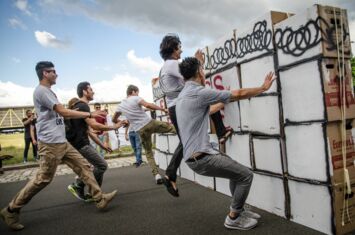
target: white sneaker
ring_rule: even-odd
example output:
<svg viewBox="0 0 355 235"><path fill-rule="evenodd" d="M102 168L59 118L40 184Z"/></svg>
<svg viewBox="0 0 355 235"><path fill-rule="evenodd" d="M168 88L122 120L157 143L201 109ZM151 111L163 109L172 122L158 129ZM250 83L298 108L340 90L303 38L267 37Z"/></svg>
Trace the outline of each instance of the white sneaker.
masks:
<svg viewBox="0 0 355 235"><path fill-rule="evenodd" d="M246 217L256 219L260 219L261 217L260 215L256 213L249 210L243 210L245 211L241 212L242 215Z"/></svg>
<svg viewBox="0 0 355 235"><path fill-rule="evenodd" d="M163 182L162 178L160 174L156 174L158 175L155 175L155 178L156 184L162 184Z"/></svg>
<svg viewBox="0 0 355 235"><path fill-rule="evenodd" d="M236 220L232 220L227 214L224 225L225 227L231 229L244 230L248 230L254 228L257 224L258 223L256 219L246 217L242 214L235 219Z"/></svg>

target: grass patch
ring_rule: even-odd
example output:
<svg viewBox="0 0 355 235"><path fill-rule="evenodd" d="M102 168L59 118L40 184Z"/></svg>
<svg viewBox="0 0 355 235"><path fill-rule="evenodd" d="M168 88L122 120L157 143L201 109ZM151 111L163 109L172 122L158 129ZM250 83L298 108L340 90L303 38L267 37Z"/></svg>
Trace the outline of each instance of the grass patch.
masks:
<svg viewBox="0 0 355 235"><path fill-rule="evenodd" d="M18 164L23 162L23 155L25 143L24 142L24 133L16 133L12 134L0 134L0 142L2 149L0 153L0 155L5 155L5 154L14 156L14 158L4 161L3 160L3 165L7 165ZM112 153L106 155L109 157L115 156L123 154L133 153L131 146L121 146L119 150L116 150ZM32 151L32 146L30 146L30 148L28 152L28 161L31 162L35 162Z"/></svg>

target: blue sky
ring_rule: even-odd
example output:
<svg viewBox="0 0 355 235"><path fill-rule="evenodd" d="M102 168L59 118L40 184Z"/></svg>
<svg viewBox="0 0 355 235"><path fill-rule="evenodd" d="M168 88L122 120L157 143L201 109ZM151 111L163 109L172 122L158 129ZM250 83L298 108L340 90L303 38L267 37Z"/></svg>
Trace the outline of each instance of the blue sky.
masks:
<svg viewBox="0 0 355 235"><path fill-rule="evenodd" d="M59 75L57 83L53 88L63 102L74 96L77 83L85 80L92 83L98 101L112 101L124 98L127 85L133 83L141 87L141 96L151 101L150 79L158 75L162 62L158 50L161 39L166 33L174 32L179 34L183 43L183 57L191 55L198 48L212 42L228 31L270 10L280 10L293 12L311 5L315 2L335 4L348 9L349 18L353 21L355 17L351 0L337 1L322 1L242 0L223 0L216 3L204 0L191 2L182 0L170 1L133 0L129 1L89 0L35 0L31 1L23 0L2 0L0 4L0 35L1 40L0 49L0 106L25 105L32 104L32 92L38 81L34 69L36 63L41 60L49 60L53 62Z"/></svg>

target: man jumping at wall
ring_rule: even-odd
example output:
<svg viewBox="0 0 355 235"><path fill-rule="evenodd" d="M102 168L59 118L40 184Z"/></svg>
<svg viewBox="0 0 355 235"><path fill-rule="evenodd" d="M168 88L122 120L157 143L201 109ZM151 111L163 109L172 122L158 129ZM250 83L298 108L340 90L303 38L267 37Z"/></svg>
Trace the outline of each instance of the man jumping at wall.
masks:
<svg viewBox="0 0 355 235"><path fill-rule="evenodd" d="M205 88L205 75L198 59L190 57L183 60L179 67L185 81L185 86L178 96L176 103L176 110L178 126L183 126L184 128L180 129L180 135L183 147L185 163L195 172L205 176L226 178L230 180L230 188L232 196L232 202L230 206L230 211L225 220L224 226L230 229L248 230L256 226L260 215L244 209L244 205L248 195L253 178L253 173L246 167L233 160L228 156L214 149L209 141L208 126L210 107L219 103L219 102L226 103L249 98L260 94L269 89L274 81L274 77L273 73L269 73L261 87L251 88L245 88L237 90L225 91L221 91Z"/></svg>
<svg viewBox="0 0 355 235"><path fill-rule="evenodd" d="M129 121L131 130L139 133L146 155L148 163L152 169L152 173L155 178L156 184L162 184L162 179L158 171L158 168L154 159L152 148L152 134L157 133L176 133L175 129L172 125L165 122L154 120L144 112L142 106L152 110L160 110L167 113L167 110L156 105L151 103L146 102L145 100L138 96L139 95L139 91L138 87L133 85L129 85L127 89L127 98L122 101L118 106L116 111L113 117L113 122L117 122L120 115L123 114L127 119Z"/></svg>

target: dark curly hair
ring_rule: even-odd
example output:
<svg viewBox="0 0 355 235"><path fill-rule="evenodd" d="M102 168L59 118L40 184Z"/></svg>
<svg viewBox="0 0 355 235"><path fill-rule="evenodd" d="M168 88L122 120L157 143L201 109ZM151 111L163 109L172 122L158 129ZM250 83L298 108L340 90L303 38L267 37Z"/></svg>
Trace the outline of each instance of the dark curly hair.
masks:
<svg viewBox="0 0 355 235"><path fill-rule="evenodd" d="M160 45L160 54L164 61L170 58L174 50L178 49L178 47L181 43L180 39L179 39L178 35L174 34L167 34L162 40L161 44Z"/></svg>
<svg viewBox="0 0 355 235"><path fill-rule="evenodd" d="M184 59L183 60L179 65L180 72L184 78L185 81L189 80L194 77L197 73L199 69L200 64L197 58L193 57L188 57Z"/></svg>

